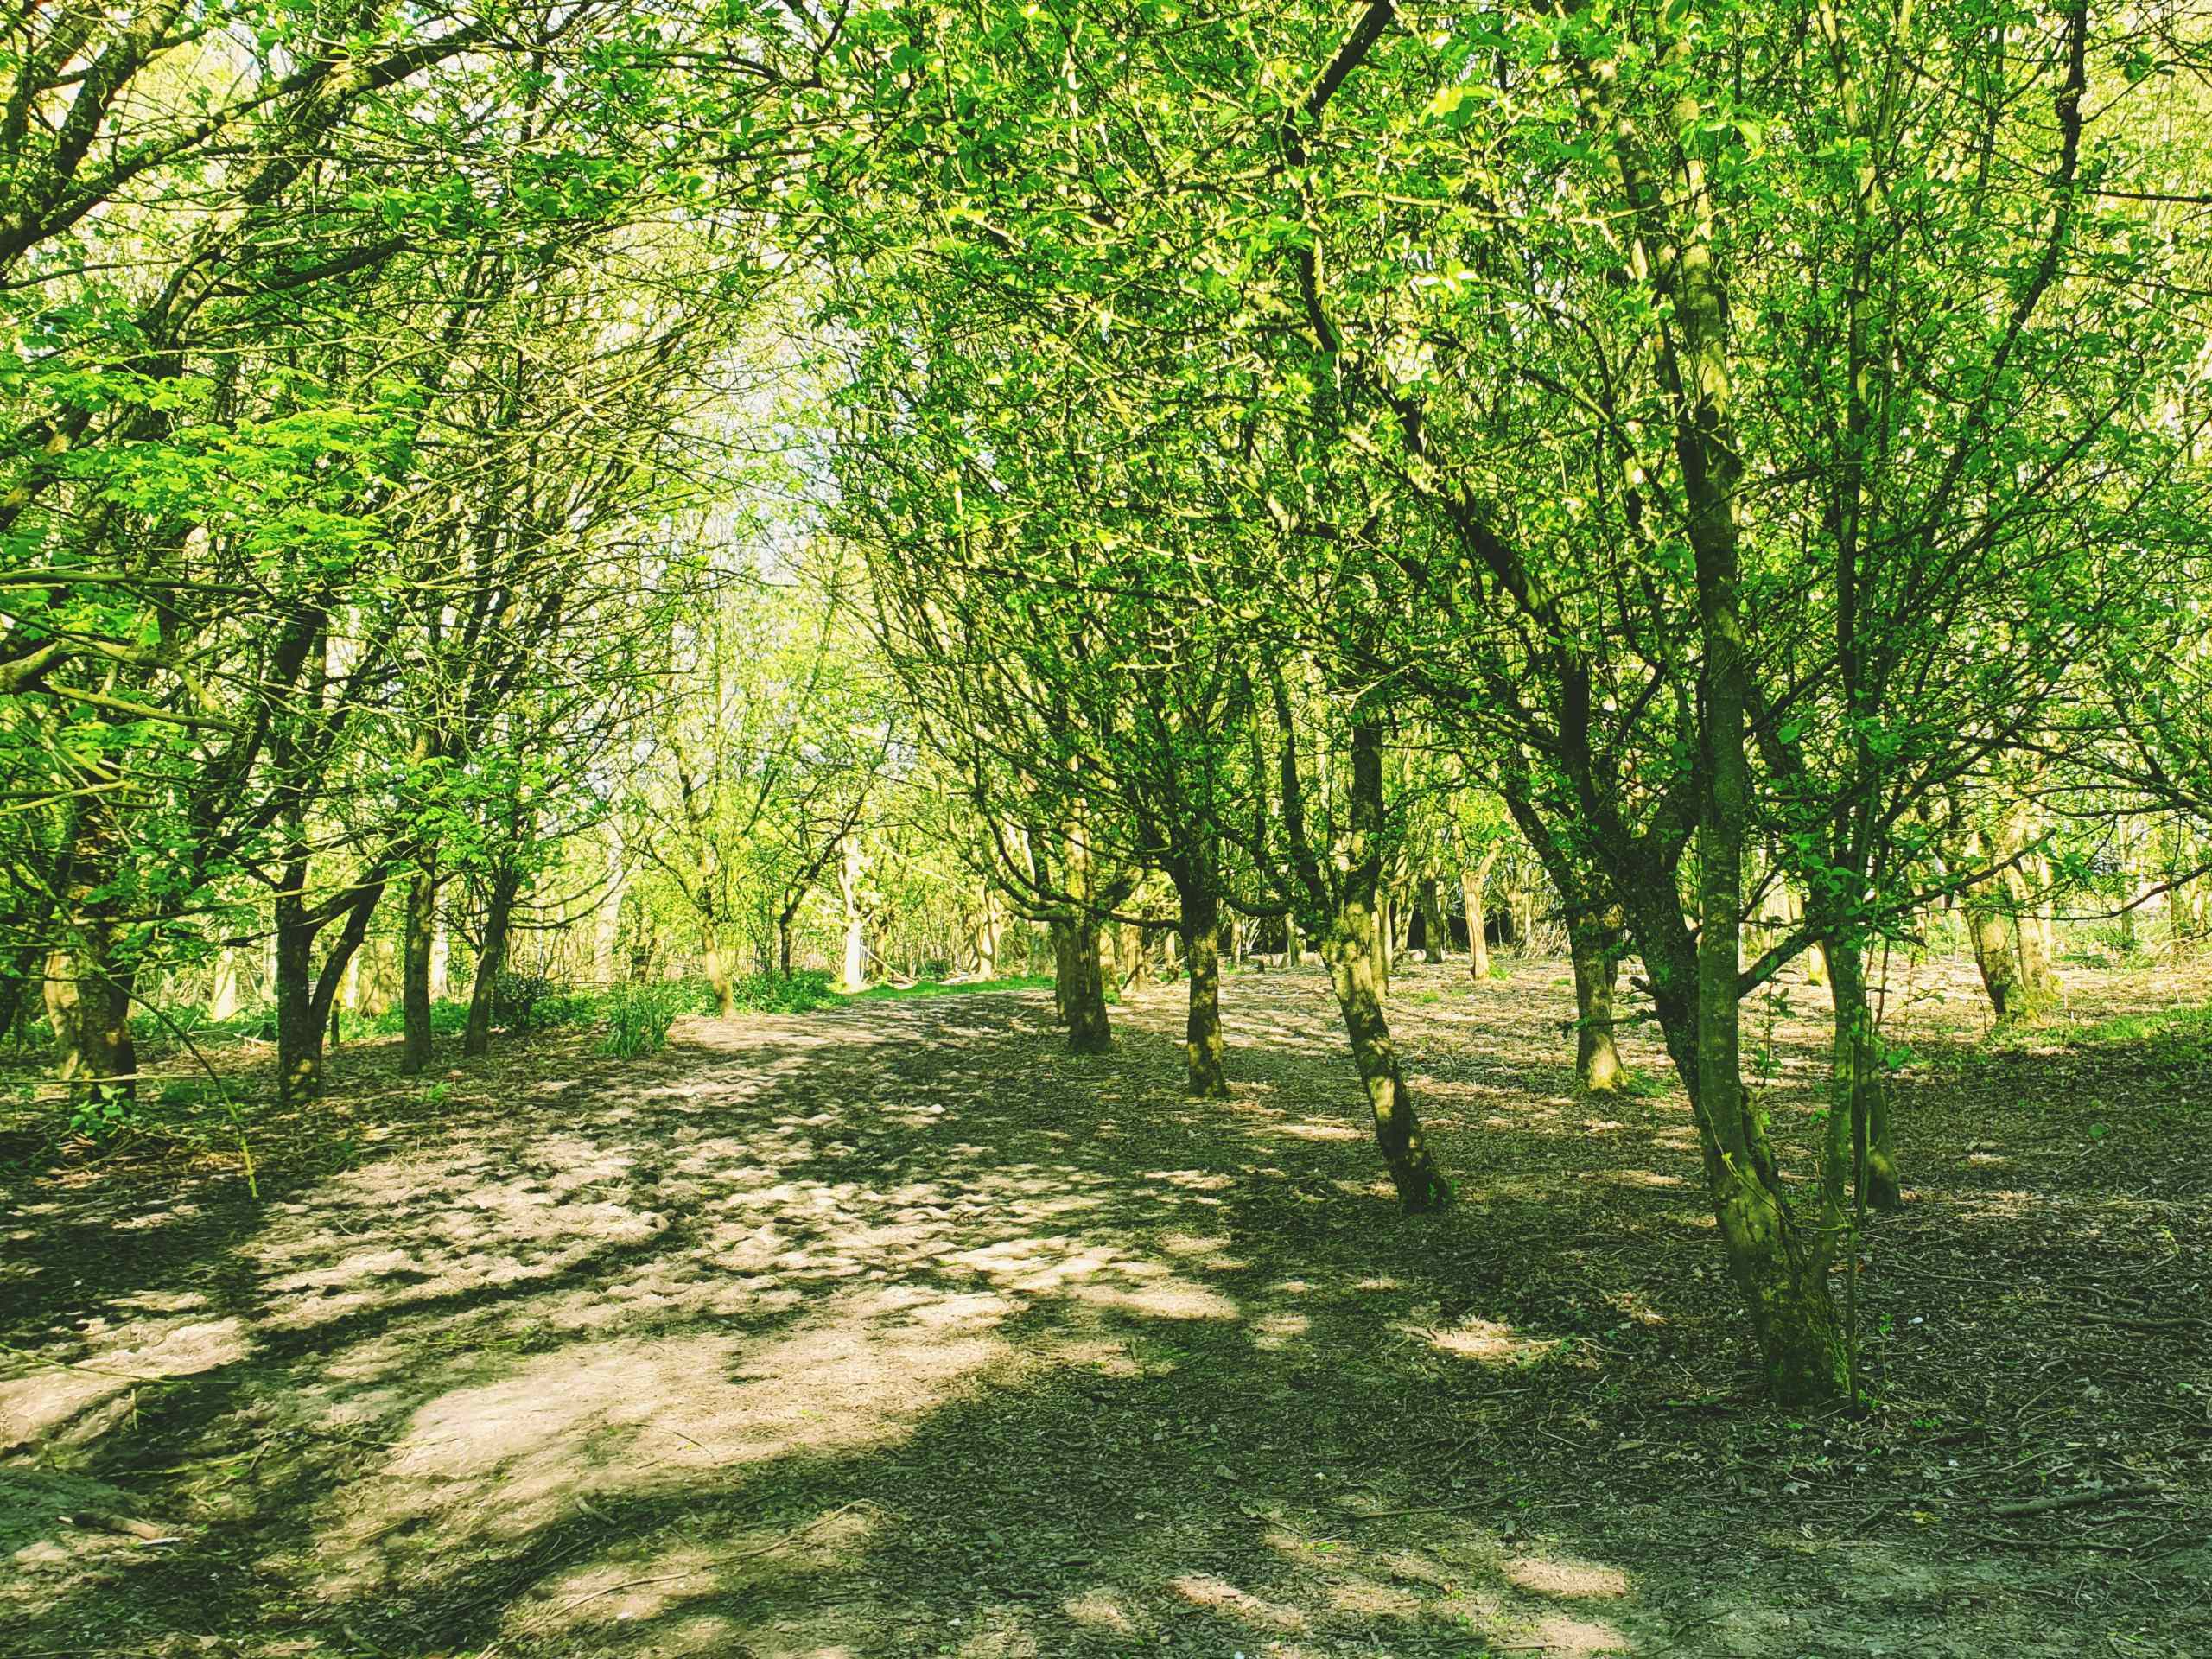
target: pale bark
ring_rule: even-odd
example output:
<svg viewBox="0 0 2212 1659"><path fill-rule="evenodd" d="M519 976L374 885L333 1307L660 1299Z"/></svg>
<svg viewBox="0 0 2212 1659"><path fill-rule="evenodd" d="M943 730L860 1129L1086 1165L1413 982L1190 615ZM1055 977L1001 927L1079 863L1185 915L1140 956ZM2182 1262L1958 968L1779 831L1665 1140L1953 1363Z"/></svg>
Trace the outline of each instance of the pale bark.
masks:
<svg viewBox="0 0 2212 1659"><path fill-rule="evenodd" d="M863 855L859 836L848 834L843 839L842 859L839 874L839 889L844 922L843 947L840 988L848 994L856 994L867 988L865 926L866 921L862 903Z"/></svg>
<svg viewBox="0 0 2212 1659"><path fill-rule="evenodd" d="M1461 874L1462 899L1469 936L1471 976L1478 981L1487 979L1491 967L1487 938L1486 890L1490 871L1498 855L1494 846L1486 851L1472 868L1463 868Z"/></svg>

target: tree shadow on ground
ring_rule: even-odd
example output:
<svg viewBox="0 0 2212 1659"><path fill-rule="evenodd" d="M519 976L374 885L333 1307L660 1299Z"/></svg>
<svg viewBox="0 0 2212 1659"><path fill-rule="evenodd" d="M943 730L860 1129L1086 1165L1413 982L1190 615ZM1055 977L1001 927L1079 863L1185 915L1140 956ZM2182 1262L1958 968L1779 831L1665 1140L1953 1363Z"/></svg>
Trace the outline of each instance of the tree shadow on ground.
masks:
<svg viewBox="0 0 2212 1659"><path fill-rule="evenodd" d="M251 1653L1103 1654L1134 1651L1737 1653L2078 1651L2082 1629L2051 1624L2050 1597L2151 1609L2202 1563L2184 1552L2141 1561L2139 1591L2088 1581L2078 1556L1932 1557L1910 1504L1942 1487L1940 1426L1783 1420L1750 1402L1733 1301L1719 1275L1678 1097L1578 1098L1559 1046L1556 963L1479 987L1410 973L1401 1029L1432 1122L1468 1201L1447 1217L1404 1221L1389 1205L1318 979L1287 974L1232 980L1234 1101L1180 1099L1173 987L1131 1000L1113 1056L1067 1058L1033 995L857 1006L816 1018L699 1023L652 1066L563 1065L507 1100L398 1119L371 1154L225 1226L172 1232L169 1254L105 1264L73 1303L107 1325L41 1342L46 1357L120 1370L200 1342L184 1387L115 1389L41 1447L10 1494L14 1649ZM1957 1373L1990 1351L1901 1345L1899 1391L1993 1422L2028 1392ZM1986 1202L1942 1226L1948 1249L2003 1253L2018 1217ZM169 1545L60 1522L100 1505L158 1519ZM2054 1222L2054 1250L2078 1260L2077 1217ZM1928 1206L1983 1201L1946 1183Z"/></svg>

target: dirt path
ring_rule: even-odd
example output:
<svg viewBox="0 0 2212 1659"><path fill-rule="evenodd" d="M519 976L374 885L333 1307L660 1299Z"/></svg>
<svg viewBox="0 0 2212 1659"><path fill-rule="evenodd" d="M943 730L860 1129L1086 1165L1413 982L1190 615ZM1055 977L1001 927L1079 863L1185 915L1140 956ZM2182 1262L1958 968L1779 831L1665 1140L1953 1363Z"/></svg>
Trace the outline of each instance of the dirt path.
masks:
<svg viewBox="0 0 2212 1659"><path fill-rule="evenodd" d="M626 1067L551 1046L434 1090L401 1085L368 1053L327 1111L331 1158L271 1159L256 1204L231 1172L48 1173L14 1195L0 1306L11 1363L0 1394L0 1654L760 1656L1236 1654L2190 1655L2212 1652L2206 1486L2212 1463L2206 1076L2027 1053L1934 1068L1904 1099L1910 1210L1877 1237L1862 1289L1880 1411L1866 1421L1789 1421L1754 1402L1678 1096L1579 1099L1557 1025L1572 1007L1563 964L1531 961L1480 987L1459 966L1409 970L1398 986L1400 1031L1462 1208L1409 1223L1390 1207L1318 978L1240 975L1227 988L1236 1099L1222 1107L1180 1100L1173 987L1120 1008L1114 1055L1072 1060L1049 1030L1049 995L870 1003L803 1018L691 1022L658 1061ZM1817 1029L1802 1010L1774 1021L1771 1097L1783 1133L1802 1142ZM2143 1487L2133 1497L2016 1516L2004 1506L2103 1484ZM1630 1062L1658 1074L1656 1051L1632 1032Z"/></svg>

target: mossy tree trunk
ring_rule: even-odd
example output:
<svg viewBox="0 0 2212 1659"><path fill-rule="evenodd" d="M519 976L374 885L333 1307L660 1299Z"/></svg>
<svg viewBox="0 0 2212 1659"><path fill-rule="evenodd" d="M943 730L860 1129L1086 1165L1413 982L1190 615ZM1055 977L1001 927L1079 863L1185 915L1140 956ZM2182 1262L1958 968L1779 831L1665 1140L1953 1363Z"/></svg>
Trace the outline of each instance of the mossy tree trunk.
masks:
<svg viewBox="0 0 2212 1659"><path fill-rule="evenodd" d="M1185 1093L1195 1098L1226 1098L1230 1092L1225 1071L1225 1049L1220 1021L1217 900L1196 887L1179 893L1179 931L1187 978L1187 1009L1185 1051L1186 1064Z"/></svg>
<svg viewBox="0 0 2212 1659"><path fill-rule="evenodd" d="M1471 976L1479 982L1490 976L1491 961L1487 938L1486 891L1489 873L1498 854L1495 847L1487 849L1476 865L1461 872L1462 899L1470 944L1470 969Z"/></svg>
<svg viewBox="0 0 2212 1659"><path fill-rule="evenodd" d="M1618 922L1603 916L1575 914L1569 918L1569 941L1577 1003L1577 1076L1582 1089L1593 1093L1609 1093L1621 1087L1624 1073L1615 1039L1615 995L1621 938Z"/></svg>
<svg viewBox="0 0 2212 1659"><path fill-rule="evenodd" d="M1869 1207L1889 1211L1902 1208L1901 1187L1892 1140L1882 1058L1867 995L1861 949L1855 942L1830 941L1827 953L1834 1007L1830 1104L1831 1157L1846 1147L1834 1136L1840 1127L1849 1127L1848 1158L1860 1191Z"/></svg>

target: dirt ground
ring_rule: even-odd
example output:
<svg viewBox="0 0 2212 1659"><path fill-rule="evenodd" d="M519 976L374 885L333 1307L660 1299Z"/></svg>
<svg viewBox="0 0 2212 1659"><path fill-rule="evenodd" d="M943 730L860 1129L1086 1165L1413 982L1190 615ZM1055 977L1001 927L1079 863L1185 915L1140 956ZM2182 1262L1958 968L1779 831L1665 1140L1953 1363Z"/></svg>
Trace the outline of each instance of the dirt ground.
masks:
<svg viewBox="0 0 2212 1659"><path fill-rule="evenodd" d="M1598 1100L1573 1092L1565 963L1530 959L1481 984L1459 963L1403 971L1394 1011L1420 1102L1464 1203L1433 1220L1394 1212L1321 980L1307 973L1240 973L1224 988L1236 1099L1198 1106L1179 1098L1179 986L1132 994L1109 1057L1067 1057L1038 993L875 1002L800 1017L686 1021L664 1056L626 1065L541 1038L435 1084L396 1077L389 1046L346 1051L334 1100L255 1127L260 1198L234 1159L139 1152L0 1170L0 1652L11 1656L956 1656L1689 1655L2212 1656L2212 1254L2207 1245L2212 1077L2202 1052L2043 1039L1990 1048L1965 974L1923 969L1891 1013L1919 1052L1897 1092L1909 1209L1876 1224L1857 1291L1872 1414L1793 1417L1751 1397L1743 1322L1700 1197L1691 1125L1645 1026L1623 1045L1648 1087ZM1780 1134L1808 1147L1823 998L1802 984L1750 1017ZM2203 999L2202 981L2074 969L2076 1019Z"/></svg>

